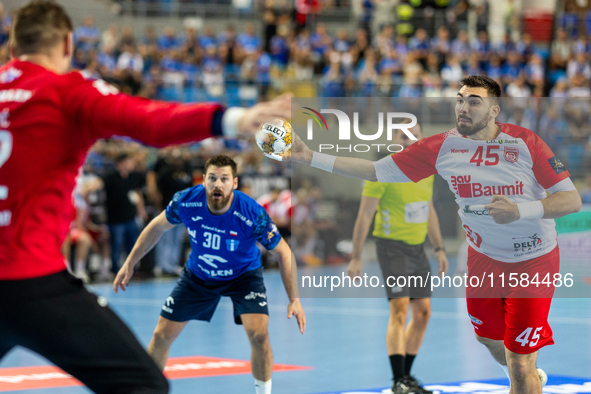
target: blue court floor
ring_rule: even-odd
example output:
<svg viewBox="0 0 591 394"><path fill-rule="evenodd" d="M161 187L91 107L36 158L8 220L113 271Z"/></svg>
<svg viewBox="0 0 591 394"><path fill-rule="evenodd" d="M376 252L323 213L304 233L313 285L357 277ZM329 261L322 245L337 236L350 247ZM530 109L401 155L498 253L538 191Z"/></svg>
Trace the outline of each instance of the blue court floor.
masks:
<svg viewBox="0 0 591 394"><path fill-rule="evenodd" d="M307 329L304 335L299 334L295 320L286 319L287 300L278 271L268 271L265 275L270 311L270 335L276 363L313 367L309 370L281 372L273 374L273 392L289 394L378 392L391 384L391 373L385 347L385 334L388 317L388 304L383 298L359 299L343 299L333 298L301 299L307 315ZM421 351L413 367L413 373L426 384L487 380L504 378L504 373L490 356L484 347L476 342L467 314L465 299L434 298L432 302L432 316ZM554 299L550 315L556 345L540 350L538 365L550 375L548 393L566 393L591 392L591 377L591 299ZM233 322L231 301L223 299L211 323L191 322L172 346L170 357L207 356L246 360L250 359L250 350L244 330ZM132 329L145 347L149 342L163 302L176 282L171 280L146 283L133 283L125 293L114 294L108 284L92 286L93 291L107 298L110 305ZM215 377L171 380L172 394L188 393L254 393L253 381L250 374ZM0 363L0 376L2 368L48 364L41 357L19 348L9 353ZM87 389L80 387L58 388L17 391L19 393L48 394L68 394L89 393ZM554 375L580 378L581 386L586 389L551 387L560 379ZM345 267L320 268L329 274L339 274ZM469 384L462 392L504 392L481 390L471 391ZM440 392L460 392L452 390L444 390Z"/></svg>

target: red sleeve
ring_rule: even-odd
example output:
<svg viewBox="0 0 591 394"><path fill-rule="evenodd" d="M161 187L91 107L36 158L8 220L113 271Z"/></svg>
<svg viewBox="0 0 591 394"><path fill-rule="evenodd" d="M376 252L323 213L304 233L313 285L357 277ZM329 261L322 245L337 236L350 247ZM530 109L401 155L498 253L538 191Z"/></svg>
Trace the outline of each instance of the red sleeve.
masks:
<svg viewBox="0 0 591 394"><path fill-rule="evenodd" d="M216 103L198 104L183 104L162 102L140 98L118 93L117 89L101 80L86 80L80 73L74 72L65 76L67 83L63 98L64 111L78 127L88 133L88 137L95 139L106 138L116 135L127 136L152 146L161 146L198 141L215 135L212 127L215 112L224 110L222 106Z"/></svg>
<svg viewBox="0 0 591 394"><path fill-rule="evenodd" d="M571 176L569 173L561 162L543 140L532 132L532 138L527 140L527 144L531 154L533 163L533 171L536 179L546 190L567 178Z"/></svg>
<svg viewBox="0 0 591 394"><path fill-rule="evenodd" d="M443 134L438 134L429 137L423 138L402 151L391 156L393 160L403 173L415 183L421 180L437 173L436 163L444 138Z"/></svg>

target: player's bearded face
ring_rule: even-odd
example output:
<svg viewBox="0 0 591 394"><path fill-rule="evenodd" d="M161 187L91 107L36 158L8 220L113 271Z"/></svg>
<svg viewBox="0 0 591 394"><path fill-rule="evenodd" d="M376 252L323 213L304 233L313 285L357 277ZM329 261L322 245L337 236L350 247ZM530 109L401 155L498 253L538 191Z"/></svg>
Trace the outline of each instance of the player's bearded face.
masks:
<svg viewBox="0 0 591 394"><path fill-rule="evenodd" d="M212 166L212 167L208 169L205 179L204 184L206 191L207 202L210 209L215 210L220 210L226 207L232 197L236 180L233 175L229 166L220 168Z"/></svg>
<svg viewBox="0 0 591 394"><path fill-rule="evenodd" d="M473 114L462 112L456 116L457 129L459 133L465 136L470 136L476 134L487 126L490 120L490 108L483 114L479 114L477 113Z"/></svg>

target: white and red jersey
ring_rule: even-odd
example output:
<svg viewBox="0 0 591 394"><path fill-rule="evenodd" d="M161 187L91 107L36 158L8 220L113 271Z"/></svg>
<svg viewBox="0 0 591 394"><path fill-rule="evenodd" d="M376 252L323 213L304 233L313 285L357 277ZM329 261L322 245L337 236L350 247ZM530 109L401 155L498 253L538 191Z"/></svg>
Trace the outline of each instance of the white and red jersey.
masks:
<svg viewBox="0 0 591 394"><path fill-rule="evenodd" d="M96 140L117 135L127 136L154 146L183 143L211 137L213 120L217 111L224 111L219 104L184 105L151 101L118 93L116 89L100 80L86 80L77 72L59 75L33 63L13 60L0 68L0 280L26 279L53 274L66 268L60 249L74 215L71 198L76 176L88 150Z"/></svg>
<svg viewBox="0 0 591 394"><path fill-rule="evenodd" d="M521 219L509 224L498 224L483 211L471 211L466 208L471 205L490 204L493 195L505 195L514 203L527 202L546 198L546 190L569 177L569 173L543 140L530 130L512 124L500 124L501 130L498 136L490 141L474 140L464 137L455 129L423 139L391 157L398 168L411 180L415 182L437 173L444 178L455 195L460 217L470 245L477 251L497 260L505 262L517 262L538 257L553 250L557 244L555 224L553 219Z"/></svg>

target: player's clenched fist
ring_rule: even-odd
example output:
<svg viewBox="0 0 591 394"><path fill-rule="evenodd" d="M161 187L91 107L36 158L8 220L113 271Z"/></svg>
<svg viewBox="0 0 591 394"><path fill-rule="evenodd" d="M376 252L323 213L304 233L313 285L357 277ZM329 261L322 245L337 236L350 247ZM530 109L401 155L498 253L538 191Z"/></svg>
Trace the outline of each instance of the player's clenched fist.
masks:
<svg viewBox="0 0 591 394"><path fill-rule="evenodd" d="M513 203L509 198L503 195L494 195L490 204L484 206L484 210L485 209L489 211L489 215L494 219L495 223L501 224L505 224L510 223L519 219L519 213L518 209L517 204Z"/></svg>

